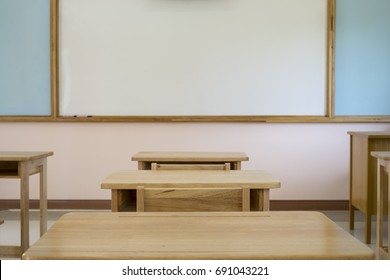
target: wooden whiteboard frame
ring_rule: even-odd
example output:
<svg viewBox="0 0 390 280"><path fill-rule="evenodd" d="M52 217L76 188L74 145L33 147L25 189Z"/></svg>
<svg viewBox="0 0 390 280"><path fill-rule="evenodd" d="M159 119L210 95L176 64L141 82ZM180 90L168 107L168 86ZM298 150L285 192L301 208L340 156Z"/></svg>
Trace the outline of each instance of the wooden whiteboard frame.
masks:
<svg viewBox="0 0 390 280"><path fill-rule="evenodd" d="M335 7L336 0L327 0L327 31L326 76L326 107L324 116L104 116L82 117L64 117L59 115L59 56L58 58L59 50L59 0L50 0L50 6L51 13L50 17L51 25L51 33L50 46L51 52L50 56L51 66L51 116L46 117L32 116L0 116L0 122L258 122L281 123L326 123L349 122L390 122L390 116L346 116L338 117L334 115L335 108L334 75L335 55L334 57L335 25Z"/></svg>
<svg viewBox="0 0 390 280"><path fill-rule="evenodd" d="M145 104L140 106L147 106L148 108L145 107L145 110L136 110L133 112L133 110L128 111L121 107L119 103L117 107L114 102L111 102L104 97L104 91L103 92L99 90L101 87L108 88L112 86L115 91L119 90L120 93L122 88L121 86L117 87L118 84L126 83L123 79L116 79L116 77L121 77L120 73L117 73L118 75L109 76L112 71L115 71L114 68L109 72L99 76L101 74L101 71L98 71L95 73L93 69L91 69L87 65L92 62L94 66L96 61L102 69L107 68L101 63L107 63L106 59L98 60L92 56L91 57L88 55L88 52L83 46L86 46L84 41L81 45L74 39L82 35L83 32L88 32L92 28L94 30L95 25L99 25L99 16L94 17L88 14L81 13L80 15L78 13L75 15L77 17L73 18L72 13L73 9L79 9L78 3L74 3L74 6L71 5L72 2L68 6L66 0L58 1L60 6L59 9L66 9L64 11L59 10L59 36L60 37L58 49L60 60L58 65L60 72L59 89L60 90L59 96L57 98L59 101L58 113L61 118L73 118L73 115L83 116L77 118L87 118L86 115L92 115L90 119L101 119L111 121L111 120L148 121L264 121L266 119L272 119L282 120L291 118L296 119L296 118L312 119L321 119L329 116L329 106L327 97L329 91L327 87L327 63L329 59L327 58L328 24L327 12L330 9L327 6L329 1L316 2L315 6L317 6L319 3L321 6L325 4L324 10L321 11L324 18L321 17L321 29L324 28L323 31L317 31L316 33L321 32L319 36L314 36L317 39L314 41L317 44L321 42L321 52L319 53L319 60L316 60L315 67L321 67L318 70L320 72L321 79L323 79L320 84L321 86L312 83L314 87L311 87L310 84L307 85L309 88L312 88L313 92L307 91L304 88L301 88L305 84L299 79L304 78L296 76L297 81L301 81L299 84L299 87L292 87L290 90L298 95L295 98L294 94L289 93L289 87L282 87L283 89L282 91L287 99L301 100L299 101L302 104L311 104L311 98L318 100L313 103L313 106L308 106L307 109L298 103L295 106L293 100L286 102L279 100L279 102L274 103L274 101L269 103L270 107L264 107L263 109L258 110L257 107L261 108L261 104L263 104L262 97L256 101L253 98L249 105L258 102L260 106L252 106L252 109L242 107L238 110L235 110L238 107L233 104L237 104L238 101L233 100L238 98L242 100L242 94L239 94L231 92L235 97L226 97L227 99L226 102L231 104L223 109L220 106L221 112L218 108L220 103L214 103L215 101L211 101L211 107L216 107L214 112L209 106L201 107L199 109L192 110L189 103L183 104L178 101L178 107L183 107L184 110L177 110L172 107L171 109L160 110L159 108L152 109L150 108L147 99L143 99L139 104ZM95 83L91 80L88 82L79 75L72 74L73 71L76 73L80 72L77 67L78 59L76 60L77 56L82 55L79 58L85 61L81 72L90 72L91 75L97 75L98 79L104 79L108 75L108 81L111 81L112 78L115 82L99 84L100 87L95 85ZM77 25L81 19L79 18L80 16L89 20L87 22L90 23L86 29L82 29L81 34L73 35L74 32L71 31L75 28L77 29ZM88 38L92 44L99 46L105 46L106 41L100 41L101 36L96 38L96 32L91 31L91 37L88 36L84 38ZM267 79L260 83L256 82L257 79L249 81L250 83L254 82L253 87L258 87L271 92L280 86L273 87L265 86L264 88L260 85L267 84ZM289 66L287 69L297 69L297 59L301 54L297 55L295 52L282 51L293 58L294 64ZM96 99L88 94L96 90L96 97L103 101L100 103L102 106L97 107L91 104L91 98L92 100ZM232 86L238 85L238 88L242 89L242 84L239 84L240 81L234 79L234 72L226 71L229 78L229 75L233 74L233 76L230 76L235 82L232 83ZM131 66L130 68L122 67L121 64L117 65L121 71L125 71L123 73L132 72L135 68ZM124 85L126 91L135 89L135 92L141 91L143 90L142 84L140 84L140 87L134 87L132 86L130 88ZM265 43L259 43L263 41L264 35L263 31L260 31L263 36L258 37L254 42L249 41L257 45L258 44L260 45ZM68 50L72 50L73 56L64 61L62 57L67 54ZM104 48L97 48L97 55L103 55L104 58L106 53ZM227 88L221 91L217 89L219 100L224 99L223 94L226 89L229 92ZM180 88L180 91L170 95L173 101L175 96L181 95L180 92L183 92L184 88ZM277 31L277 34L286 35L286 26ZM122 24L120 26L116 26L114 22L114 30L125 32L126 29L121 29ZM201 95L204 101L207 98L204 94L205 91L207 91L207 85L206 88L202 88L203 93L200 93L199 98ZM134 32L134 36L141 36L137 33L139 31L136 29L129 29L130 32ZM102 33L108 36L111 40L117 41L117 37L113 37L112 39L109 33ZM197 16L190 20L191 23L200 24L197 22ZM68 83L72 84L72 88L75 88L77 92L71 92ZM248 38L256 38L251 32L247 33ZM155 91L157 88L153 86L149 88L149 92ZM105 10L100 10L100 5L97 6L98 13L105 12ZM128 48L119 48L120 52L126 52ZM72 102L86 103L83 109L81 105ZM172 73L175 73L175 75L180 75L181 72L177 73L176 67ZM127 46L126 40L124 40L123 45L134 49L129 45ZM243 28L250 28L248 30L251 30L251 26L242 25ZM304 29L306 33L308 30L311 30L310 26L308 26ZM308 73L306 73L308 68L302 67L306 76ZM277 71L269 77L272 79L274 76L271 76L283 71ZM159 102L150 102L156 104L166 101L161 99ZM272 55L272 49L264 49L267 54L270 50ZM116 66L108 63L107 67L115 67L116 70ZM109 17L114 16L115 17L114 11L108 15ZM66 12L69 9L71 17L68 17ZM269 27L263 30L268 34ZM268 97L264 96L264 102L267 102ZM138 78L141 80L146 76L142 75ZM190 97L195 98L199 93L194 92L195 96ZM153 39L151 41L153 45L157 44ZM214 87L214 81L210 85L212 89ZM228 69L235 66L228 64ZM171 90L171 87L165 89L167 90L167 93ZM93 1L85 3L88 3L93 6ZM212 20L212 17L206 18L206 20ZM116 100L117 99L116 95L114 94L113 98ZM212 44L216 48L222 47L218 45L216 46ZM283 39L281 36L276 42ZM109 2L104 1L102 3L109 4ZM145 15L147 20L148 19L149 14ZM278 66L282 61L276 62ZM193 113L188 113L184 111L192 111ZM151 21L156 16L152 15ZM237 49L242 52L242 47ZM313 53L318 56L318 51ZM210 97L214 100L213 93ZM215 69L213 71L220 71L220 69ZM150 97L150 100L154 100L154 97ZM204 104L210 104L207 100ZM112 109L104 109L105 106ZM83 9L88 6L82 5ZM291 17L296 19L297 15ZM288 35L287 38L294 38ZM165 88L164 85L160 85L162 88ZM221 18L222 23L225 18ZM169 28L169 26L164 26L164 28ZM264 55L260 55L261 60ZM224 60L228 59L226 57L223 57ZM292 6L298 6L293 3ZM247 96L244 94L244 100ZM271 73L274 71L266 71ZM289 70L289 71L297 72L293 70ZM133 95L128 96L134 98ZM161 108L164 108L165 106L164 104ZM141 13L144 10L141 8ZM253 22L250 21L253 27ZM289 43L286 48L289 48ZM313 65L310 62L308 65ZM245 65L240 65L245 68ZM207 107L209 108L207 110L204 110ZM307 33L304 35L309 36ZM83 56L82 53L86 52ZM175 92L176 88L172 91ZM245 4L243 8L247 6ZM272 21L272 18L268 19ZM230 34L229 36L235 36ZM206 55L210 53L206 52ZM239 54L239 57L243 57ZM201 83L204 81L201 79ZM87 94L85 96L83 92ZM156 98L160 98L157 95ZM104 105L104 104L110 104L110 105ZM135 106L134 109L139 106ZM304 48L303 44L301 47ZM312 17L310 19L315 19ZM65 25L65 23L70 23ZM277 105L277 103L282 103ZM313 108L318 108L313 110ZM307 13L310 13L308 10ZM256 13L253 13L254 16ZM180 42L177 42L180 45ZM219 59L222 59L218 56ZM258 64L255 66L258 67ZM190 71L191 74L194 74ZM109 97L110 100L112 97ZM276 99L271 97L274 100Z"/></svg>

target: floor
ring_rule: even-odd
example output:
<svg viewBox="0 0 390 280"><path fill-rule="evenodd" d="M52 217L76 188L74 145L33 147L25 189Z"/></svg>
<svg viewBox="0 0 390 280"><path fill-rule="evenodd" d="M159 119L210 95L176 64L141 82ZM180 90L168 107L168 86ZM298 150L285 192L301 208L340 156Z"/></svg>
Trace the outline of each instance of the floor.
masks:
<svg viewBox="0 0 390 280"><path fill-rule="evenodd" d="M4 219L4 223L0 227L0 245L17 245L20 241L20 227L19 220L20 212L17 210L4 210L0 212L0 219ZM349 215L348 211L323 211L323 213L345 230L364 243L364 214L356 210L355 219L355 229L352 231L349 230ZM30 210L30 244L35 243L39 238L39 210ZM64 214L69 212L73 212L76 210L48 210L48 228L50 228L52 224ZM376 227L375 222L375 217L373 217L372 232L372 243L367 245L375 251L375 241L376 237L375 230ZM386 245L388 240L383 240ZM385 228L387 229L387 224L385 224ZM387 236L386 232L385 236Z"/></svg>

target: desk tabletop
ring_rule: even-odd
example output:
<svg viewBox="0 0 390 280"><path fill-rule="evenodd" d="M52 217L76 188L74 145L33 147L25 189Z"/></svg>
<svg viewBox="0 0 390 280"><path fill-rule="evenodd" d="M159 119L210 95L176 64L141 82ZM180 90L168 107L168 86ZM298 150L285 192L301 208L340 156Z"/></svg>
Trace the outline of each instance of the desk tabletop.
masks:
<svg viewBox="0 0 390 280"><path fill-rule="evenodd" d="M352 131L348 132L349 135L362 136L370 138L389 138L390 136L390 131Z"/></svg>
<svg viewBox="0 0 390 280"><path fill-rule="evenodd" d="M390 151L374 151L376 152L371 152L371 155L374 157L384 160L390 160Z"/></svg>
<svg viewBox="0 0 390 280"><path fill-rule="evenodd" d="M123 212L119 213L107 212L70 213L63 216L50 228L48 232L23 254L23 259L183 259L343 259L374 259L374 253L371 249L338 226L322 213L305 211L303 212L288 211L284 212L213 212L191 213L135 213Z"/></svg>
<svg viewBox="0 0 390 280"><path fill-rule="evenodd" d="M0 151L0 161L20 161L33 160L46 157L53 155L53 152L43 151Z"/></svg>
<svg viewBox="0 0 390 280"><path fill-rule="evenodd" d="M132 161L144 161L173 162L223 162L248 161L248 157L245 153L237 152L158 152L147 151L143 152L140 152L132 156Z"/></svg>
<svg viewBox="0 0 390 280"><path fill-rule="evenodd" d="M210 188L240 187L245 186L255 189L272 188L280 188L280 181L266 171L250 170L204 170L166 171L144 170L126 170L124 171L118 171L113 173L103 180L101 187L103 189L135 189L140 186L147 188L173 188L177 187L184 188Z"/></svg>

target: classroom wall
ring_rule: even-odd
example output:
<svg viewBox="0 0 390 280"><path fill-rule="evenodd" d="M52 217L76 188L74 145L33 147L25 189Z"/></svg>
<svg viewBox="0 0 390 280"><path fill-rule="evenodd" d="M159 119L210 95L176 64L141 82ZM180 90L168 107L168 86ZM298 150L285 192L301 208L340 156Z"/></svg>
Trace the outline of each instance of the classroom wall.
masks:
<svg viewBox="0 0 390 280"><path fill-rule="evenodd" d="M46 150L53 151L54 155L48 159L48 199L110 199L110 191L100 189L100 183L110 172L120 169L137 169L136 163L131 161L131 156L137 152L149 150L170 151L211 151L244 152L251 158L242 164L243 169L266 169L282 181L281 189L271 191L271 199L290 200L347 200L349 191L349 140L348 131L365 131L390 130L390 124L359 123L325 124L306 123L292 124L240 123L10 123L0 123L0 150ZM15 180L2 180L0 182L0 199L19 199L19 182ZM38 175L31 177L32 184L30 193L32 198L38 198ZM32 36L37 34L27 33Z"/></svg>
<svg viewBox="0 0 390 280"><path fill-rule="evenodd" d="M110 199L110 190L100 190L100 182L113 171L124 169L137 169L137 163L131 161L131 156L140 151L211 151L246 152L250 159L242 165L242 169L265 169L281 180L281 189L271 191L271 199L278 200L347 200L349 195L349 138L348 131L377 131L390 130L390 124L370 123L361 124L357 123L323 124L309 123L287 124L241 123L0 123L0 150L34 150L53 151L55 155L48 159L48 199ZM19 199L19 180L3 179L0 183L0 199ZM31 176L31 198L38 199L38 176Z"/></svg>

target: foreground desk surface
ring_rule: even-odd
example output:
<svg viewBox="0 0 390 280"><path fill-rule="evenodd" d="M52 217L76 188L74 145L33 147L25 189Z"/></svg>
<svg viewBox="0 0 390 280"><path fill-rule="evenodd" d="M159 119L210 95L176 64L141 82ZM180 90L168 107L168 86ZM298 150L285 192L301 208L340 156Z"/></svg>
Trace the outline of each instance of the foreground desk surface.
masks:
<svg viewBox="0 0 390 280"><path fill-rule="evenodd" d="M163 192L169 192L173 197L174 193L182 193L190 194L185 200L176 199L167 204L168 211L175 211L174 209L182 211L186 210L186 205L190 206L188 211L203 211L197 208L197 204L192 198L190 192L202 193L205 197L209 194L224 190L228 191L236 188L247 189L247 198L250 202L249 209L264 211L269 210L269 189L280 188L280 181L275 178L266 171L244 170L229 170L225 171L219 170L182 170L178 171L136 170L127 170L125 171L118 171L113 173L103 180L101 187L104 189L111 189L112 195L112 211L134 211L130 204L135 204L134 199L136 200L141 197L134 191L140 188L151 189L159 189ZM229 202L220 199L218 204L215 199L216 204L205 203L200 207L206 211L225 211L224 207L229 206ZM160 211L152 208L150 211Z"/></svg>
<svg viewBox="0 0 390 280"><path fill-rule="evenodd" d="M374 252L341 228L321 213L315 212L236 212L176 213L110 213L106 212L72 213L67 214L60 218L45 235L25 252L22 259L185 259L374 259Z"/></svg>
<svg viewBox="0 0 390 280"><path fill-rule="evenodd" d="M40 234L42 235L46 232L47 226L47 157L53 155L53 152L21 151L0 151L0 178L13 179L20 179L20 246L0 246L0 257L20 257L29 246L29 176L38 173L40 174L40 195L39 199L40 203Z"/></svg>

